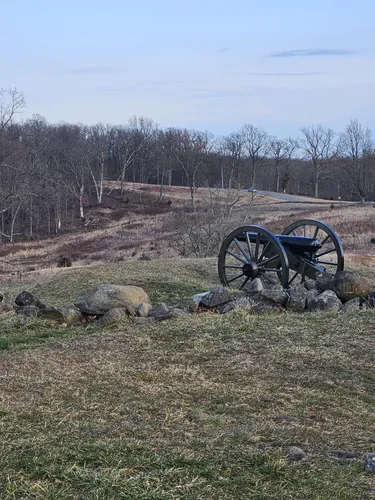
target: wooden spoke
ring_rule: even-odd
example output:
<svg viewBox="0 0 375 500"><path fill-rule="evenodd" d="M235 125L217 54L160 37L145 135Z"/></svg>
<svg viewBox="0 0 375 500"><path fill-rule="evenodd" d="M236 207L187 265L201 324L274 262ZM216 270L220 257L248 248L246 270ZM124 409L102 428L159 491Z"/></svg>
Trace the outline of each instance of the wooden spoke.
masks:
<svg viewBox="0 0 375 500"><path fill-rule="evenodd" d="M260 256L258 260L260 262L271 245L271 242L267 242L267 243L264 247Z"/></svg>
<svg viewBox="0 0 375 500"><path fill-rule="evenodd" d="M247 283L249 281L250 277L247 277L244 281L240 287L240 290L242 290Z"/></svg>
<svg viewBox="0 0 375 500"><path fill-rule="evenodd" d="M251 243L250 240L249 234L250 233L246 232L246 239L249 252L250 259L252 259Z"/></svg>
<svg viewBox="0 0 375 500"><path fill-rule="evenodd" d="M295 272L294 276L292 278L288 283L290 286L292 283L298 275L298 272Z"/></svg>
<svg viewBox="0 0 375 500"><path fill-rule="evenodd" d="M282 270L275 268L259 268L258 271L263 273L266 272L271 272L282 273Z"/></svg>
<svg viewBox="0 0 375 500"><path fill-rule="evenodd" d="M243 267L244 266L236 265L224 265L224 268L237 269L242 269Z"/></svg>
<svg viewBox="0 0 375 500"><path fill-rule="evenodd" d="M324 261L317 260L318 263L321 264L329 265L337 267L338 265L339 264L335 263Z"/></svg>
<svg viewBox="0 0 375 500"><path fill-rule="evenodd" d="M256 239L256 245L255 252L255 256L254 256L256 261L258 260L259 250L260 241L260 237L259 234L257 234Z"/></svg>
<svg viewBox="0 0 375 500"><path fill-rule="evenodd" d="M333 252L336 252L336 249L334 248L332 249L331 249L327 251L315 255L316 257L320 257Z"/></svg>
<svg viewBox="0 0 375 500"><path fill-rule="evenodd" d="M243 255L247 261L247 262L250 261L250 258L243 249L240 244L238 240L236 239L238 238L234 238L234 240L233 240L237 247Z"/></svg>
<svg viewBox="0 0 375 500"><path fill-rule="evenodd" d="M317 226L316 227L313 237L315 239L317 238L317 234L318 234L320 228Z"/></svg>
<svg viewBox="0 0 375 500"><path fill-rule="evenodd" d="M227 283L230 283L242 277L243 275L244 277L244 273L241 274L227 281Z"/></svg>
<svg viewBox="0 0 375 500"><path fill-rule="evenodd" d="M330 237L330 235L327 235L325 239L324 237L324 239L321 243L322 246L327 242Z"/></svg>
<svg viewBox="0 0 375 500"><path fill-rule="evenodd" d="M263 267L267 264L274 261L275 259L276 261L279 257L278 255L274 255L274 256L259 263L259 267Z"/></svg>
<svg viewBox="0 0 375 500"><path fill-rule="evenodd" d="M244 264L247 264L248 262L244 260L244 259L230 251L231 250L226 250L226 254L227 253Z"/></svg>

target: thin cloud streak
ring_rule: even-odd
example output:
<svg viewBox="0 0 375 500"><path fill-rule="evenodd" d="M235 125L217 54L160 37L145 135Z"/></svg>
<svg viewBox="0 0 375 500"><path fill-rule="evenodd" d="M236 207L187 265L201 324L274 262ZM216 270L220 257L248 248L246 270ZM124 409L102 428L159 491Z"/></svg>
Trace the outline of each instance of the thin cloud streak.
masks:
<svg viewBox="0 0 375 500"><path fill-rule="evenodd" d="M255 76L268 77L266 76L275 77L279 77L298 76L315 76L324 75L327 73L323 72L271 72L267 73L267 72L263 73L259 72L253 72L251 73L246 73L246 75L251 76Z"/></svg>
<svg viewBox="0 0 375 500"><path fill-rule="evenodd" d="M282 51L274 53L268 55L268 57L273 58L281 58L300 57L323 56L343 56L354 55L358 53L354 50L348 49L296 49L294 50L290 50Z"/></svg>

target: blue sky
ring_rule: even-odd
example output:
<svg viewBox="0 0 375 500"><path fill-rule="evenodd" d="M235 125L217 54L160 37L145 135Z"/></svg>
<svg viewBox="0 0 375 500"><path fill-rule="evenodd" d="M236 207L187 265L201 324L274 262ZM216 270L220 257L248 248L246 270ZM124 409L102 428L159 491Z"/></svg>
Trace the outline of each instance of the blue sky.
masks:
<svg viewBox="0 0 375 500"><path fill-rule="evenodd" d="M151 117L163 127L172 126L207 129L217 134L224 134L239 129L243 123L253 123L276 135L297 134L301 126L320 123L340 131L351 118L357 118L365 125L372 127L375 117L375 34L372 26L375 15L375 2L371 0L317 0L310 2L302 0L225 0L192 0L185 2L166 0L75 0L56 1L34 0L1 0L0 44L0 87L16 87L24 92L28 104L23 119L38 113L53 122L65 121L88 123L102 122L116 124L126 123L131 115Z"/></svg>

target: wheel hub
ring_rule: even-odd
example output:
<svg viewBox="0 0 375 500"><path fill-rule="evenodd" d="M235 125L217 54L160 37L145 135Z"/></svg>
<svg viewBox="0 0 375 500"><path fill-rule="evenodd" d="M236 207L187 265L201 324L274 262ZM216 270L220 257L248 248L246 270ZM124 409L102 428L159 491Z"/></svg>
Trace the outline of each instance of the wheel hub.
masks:
<svg viewBox="0 0 375 500"><path fill-rule="evenodd" d="M247 262L243 267L243 271L244 275L253 279L254 278L258 276L259 269L256 263L254 262Z"/></svg>

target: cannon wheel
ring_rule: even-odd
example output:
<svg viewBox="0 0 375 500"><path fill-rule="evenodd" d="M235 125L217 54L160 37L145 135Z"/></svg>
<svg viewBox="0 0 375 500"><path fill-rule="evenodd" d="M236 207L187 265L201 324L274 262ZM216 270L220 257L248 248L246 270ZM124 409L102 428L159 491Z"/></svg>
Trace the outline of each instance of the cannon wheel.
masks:
<svg viewBox="0 0 375 500"><path fill-rule="evenodd" d="M317 259L316 263L325 268L327 273L336 274L344 269L344 252L339 238L335 232L327 225L321 221L310 219L304 219L295 222L285 228L282 234L286 235L303 236L317 239L322 246L322 247L315 255ZM296 279L299 273L297 271L291 278L289 285ZM302 273L301 276L301 281L304 281L305 277Z"/></svg>
<svg viewBox="0 0 375 500"><path fill-rule="evenodd" d="M225 239L220 249L218 263L218 268L220 280L223 286L228 286L232 288L243 289L246 284L258 276L264 284L273 284L280 283L286 288L288 283L289 269L288 258L284 249L277 238L265 228L258 226L242 226L230 233Z"/></svg>

